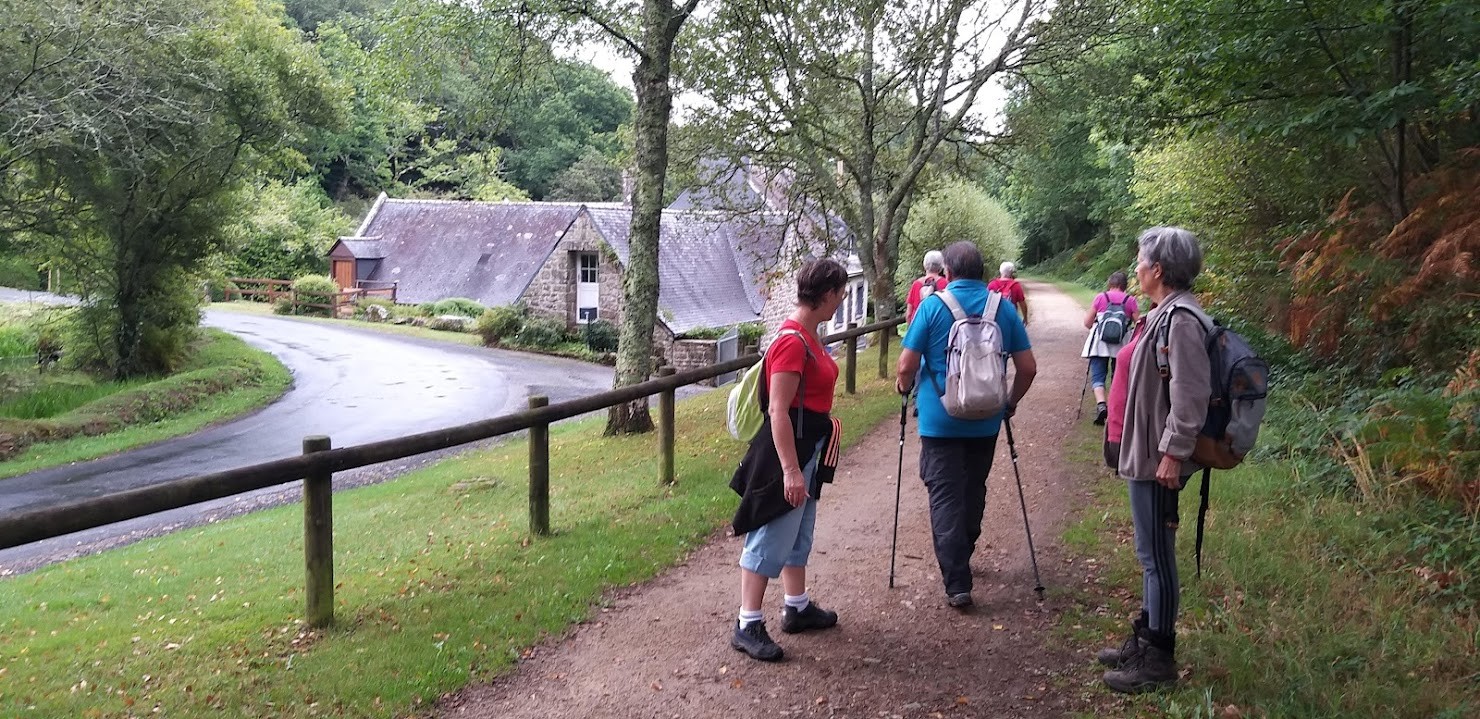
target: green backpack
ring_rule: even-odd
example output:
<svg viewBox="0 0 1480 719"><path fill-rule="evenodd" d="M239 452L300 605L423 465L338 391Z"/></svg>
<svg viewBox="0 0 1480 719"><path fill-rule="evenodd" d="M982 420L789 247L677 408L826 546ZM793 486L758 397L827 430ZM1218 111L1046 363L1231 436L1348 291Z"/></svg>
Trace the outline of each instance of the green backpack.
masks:
<svg viewBox="0 0 1480 719"><path fill-rule="evenodd" d="M765 358L748 368L729 395L727 405L727 424L730 434L737 439L747 441L753 439L764 423L765 411L761 402L760 389L763 384ZM809 361L813 358L810 346L800 332L793 330L784 330L779 334L791 334L801 338ZM801 385L797 391L801 394Z"/></svg>

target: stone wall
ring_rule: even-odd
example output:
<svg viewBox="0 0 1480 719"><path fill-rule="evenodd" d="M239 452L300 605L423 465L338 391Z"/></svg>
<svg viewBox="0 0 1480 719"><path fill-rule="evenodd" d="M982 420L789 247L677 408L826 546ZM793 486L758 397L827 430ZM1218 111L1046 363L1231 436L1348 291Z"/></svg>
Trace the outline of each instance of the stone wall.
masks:
<svg viewBox="0 0 1480 719"><path fill-rule="evenodd" d="M619 325L621 321L622 303L622 273L615 254L601 237L588 217L582 214L557 244L545 263L538 271L521 298L531 310L562 318L572 330L577 326L576 305L576 293L578 252L594 252L598 254L599 318Z"/></svg>
<svg viewBox="0 0 1480 719"><path fill-rule="evenodd" d="M686 339L676 341L668 348L667 355L668 364L678 372L706 367L717 363L717 340L702 340ZM714 378L700 383L707 386L716 386Z"/></svg>

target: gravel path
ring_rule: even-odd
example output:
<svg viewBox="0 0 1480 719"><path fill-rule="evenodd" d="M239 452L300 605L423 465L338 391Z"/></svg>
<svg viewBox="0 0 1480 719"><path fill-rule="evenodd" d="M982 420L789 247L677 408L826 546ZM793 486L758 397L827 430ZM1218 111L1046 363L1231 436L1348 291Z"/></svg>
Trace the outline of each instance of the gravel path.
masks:
<svg viewBox="0 0 1480 719"><path fill-rule="evenodd" d="M1071 430L1085 369L1078 355L1084 332L1081 306L1049 285L1027 282L1034 311L1029 331L1040 372L1014 423L1024 490L1048 601L1037 602L1016 487L1004 437L990 478L987 517L974 563L977 606L963 614L947 607L931 548L926 496L916 470L919 445L912 422L907 436L896 587L887 588L898 444L898 423L886 421L847 454L821 508L809 578L812 596L841 615L836 630L795 636L779 633L779 585L767 592L767 622L788 656L777 665L755 662L730 648L727 638L737 610L739 539L720 535L681 564L647 584L613 593L597 618L537 648L518 669L497 681L442 698L433 715L449 719L700 717L1038 717L1063 715L1077 705L1062 683L1086 659L1050 649L1049 633L1067 602L1055 589L1084 581L1083 572L1062 558L1057 541L1086 488L1060 450Z"/></svg>

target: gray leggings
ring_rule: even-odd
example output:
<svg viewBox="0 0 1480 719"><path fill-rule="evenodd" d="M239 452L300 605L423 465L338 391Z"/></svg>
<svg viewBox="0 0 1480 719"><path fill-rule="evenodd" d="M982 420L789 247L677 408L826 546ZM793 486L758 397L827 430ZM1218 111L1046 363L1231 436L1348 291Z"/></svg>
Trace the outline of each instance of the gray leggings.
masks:
<svg viewBox="0 0 1480 719"><path fill-rule="evenodd" d="M1154 481L1133 480L1128 482L1137 556L1143 568L1143 604L1148 616L1149 627L1154 633L1174 635L1180 592L1175 544L1179 518L1178 505L1179 491L1173 491ZM1187 480L1184 476L1181 483L1185 486Z"/></svg>

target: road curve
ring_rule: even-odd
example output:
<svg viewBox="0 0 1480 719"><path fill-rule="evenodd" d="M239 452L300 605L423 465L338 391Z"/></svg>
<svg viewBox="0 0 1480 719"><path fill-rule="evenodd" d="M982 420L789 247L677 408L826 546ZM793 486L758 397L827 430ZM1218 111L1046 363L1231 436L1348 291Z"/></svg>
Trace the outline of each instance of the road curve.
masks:
<svg viewBox="0 0 1480 719"><path fill-rule="evenodd" d="M295 455L305 435L328 434L337 448L437 429L525 409L528 394L547 394L554 403L610 389L611 369L574 360L487 349L384 334L359 328L210 310L202 324L229 331L256 347L272 353L293 372L294 385L281 399L258 412L190 435L104 458L0 480L0 514L124 490ZM123 524L0 552L0 576L73 554L86 544L117 544L116 537L141 531ZM134 522L150 526L193 524L191 517L222 513L223 500Z"/></svg>

